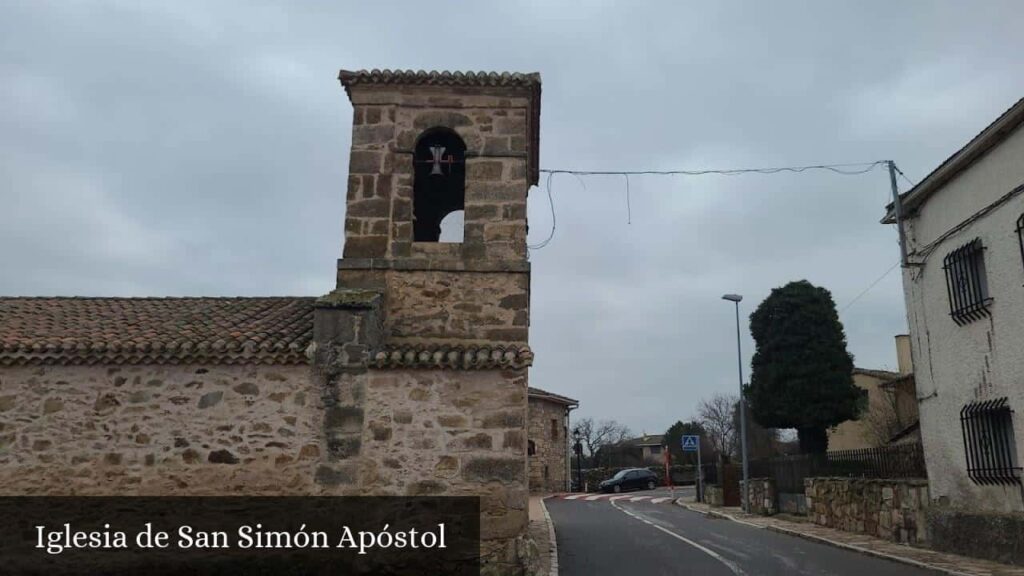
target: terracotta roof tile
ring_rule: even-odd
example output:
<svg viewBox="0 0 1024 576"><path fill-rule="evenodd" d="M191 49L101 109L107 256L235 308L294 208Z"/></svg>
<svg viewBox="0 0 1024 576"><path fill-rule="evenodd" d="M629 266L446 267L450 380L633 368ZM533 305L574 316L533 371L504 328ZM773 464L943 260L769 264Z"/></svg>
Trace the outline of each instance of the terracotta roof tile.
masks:
<svg viewBox="0 0 1024 576"><path fill-rule="evenodd" d="M359 84L437 85L442 86L471 86L532 87L540 84L540 73L521 73L473 71L463 72L411 70L381 70L375 69L354 71L344 70L339 71L339 79L345 88Z"/></svg>
<svg viewBox="0 0 1024 576"><path fill-rule="evenodd" d="M220 364L307 364L304 352L312 337L314 298L297 297L213 298L164 298L0 297L0 365L73 364L173 364L199 363Z"/></svg>
<svg viewBox="0 0 1024 576"><path fill-rule="evenodd" d="M551 401L557 403L568 405L578 405L579 401L571 398L533 387L528 387L528 397L538 398Z"/></svg>
<svg viewBox="0 0 1024 576"><path fill-rule="evenodd" d="M861 374L877 378L884 381L892 380L897 378L901 375L899 373L885 370L869 369L854 367L853 374Z"/></svg>

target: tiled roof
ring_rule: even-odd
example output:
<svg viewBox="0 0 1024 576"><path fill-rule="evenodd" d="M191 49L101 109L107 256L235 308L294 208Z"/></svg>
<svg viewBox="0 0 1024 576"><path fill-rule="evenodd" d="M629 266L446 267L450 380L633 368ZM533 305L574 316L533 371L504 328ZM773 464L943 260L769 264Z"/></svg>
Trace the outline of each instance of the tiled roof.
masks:
<svg viewBox="0 0 1024 576"><path fill-rule="evenodd" d="M885 370L867 369L855 367L852 372L855 374L861 374L877 378L886 381L895 379L899 377L900 373Z"/></svg>
<svg viewBox="0 0 1024 576"><path fill-rule="evenodd" d="M908 211L915 209L953 178L983 156L991 149L1003 141L1024 122L1024 98L1021 98L961 148L954 153L908 191L900 194L903 210ZM882 220L883 224L895 224L894 205L890 202L886 207L886 214Z"/></svg>
<svg viewBox="0 0 1024 576"><path fill-rule="evenodd" d="M213 298L116 298L46 297L0 298L0 366L48 364L169 364L203 363L216 364L306 364L304 352L312 337L314 298L295 297Z"/></svg>
<svg viewBox="0 0 1024 576"><path fill-rule="evenodd" d="M533 87L540 84L540 73L478 72L462 72L410 70L374 70L339 71L339 79L345 88L359 84L390 84L413 85L467 86Z"/></svg>
<svg viewBox="0 0 1024 576"><path fill-rule="evenodd" d="M646 446L663 445L664 439L664 435L646 435L639 437L625 440L619 445L626 446Z"/></svg>
<svg viewBox="0 0 1024 576"><path fill-rule="evenodd" d="M538 388L530 387L528 389L528 396L534 398L538 398L561 404L570 405L578 405L579 401L571 398L550 392Z"/></svg>
<svg viewBox="0 0 1024 576"><path fill-rule="evenodd" d="M369 365L376 368L439 368L462 369L499 369L503 368L518 369L526 368L532 365L533 355L529 347L522 345L502 346L498 345L484 346L461 346L445 344L435 345L409 345L388 347L375 353Z"/></svg>

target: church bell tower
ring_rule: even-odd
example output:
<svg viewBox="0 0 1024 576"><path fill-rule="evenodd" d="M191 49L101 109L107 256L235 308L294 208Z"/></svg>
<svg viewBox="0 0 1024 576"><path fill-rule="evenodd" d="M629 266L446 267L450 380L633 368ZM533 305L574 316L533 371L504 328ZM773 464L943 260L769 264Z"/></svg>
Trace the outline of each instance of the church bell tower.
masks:
<svg viewBox="0 0 1024 576"><path fill-rule="evenodd" d="M529 347L530 264L527 259L527 191L538 181L539 75L395 71L342 71L339 78L351 101L354 115L347 192L343 257L337 261L337 289L317 301L310 355L324 410L322 458L315 477L326 494L479 496L482 574L521 574L526 553L527 501L527 413L528 369L534 357Z"/></svg>

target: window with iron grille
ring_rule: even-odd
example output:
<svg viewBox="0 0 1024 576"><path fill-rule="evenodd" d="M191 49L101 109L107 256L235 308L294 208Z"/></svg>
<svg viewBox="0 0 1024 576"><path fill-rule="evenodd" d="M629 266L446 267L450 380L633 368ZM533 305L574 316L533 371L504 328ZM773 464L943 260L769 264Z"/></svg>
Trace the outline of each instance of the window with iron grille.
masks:
<svg viewBox="0 0 1024 576"><path fill-rule="evenodd" d="M969 478L976 483L986 485L997 485L1020 484L1021 469L1018 464L1012 418L1013 413L1005 398L967 404L961 409L960 416Z"/></svg>
<svg viewBox="0 0 1024 576"><path fill-rule="evenodd" d="M984 247L978 238L947 254L944 260L944 265L951 315L956 324L963 325L989 315L989 307L992 301L989 295L983 255Z"/></svg>
<svg viewBox="0 0 1024 576"><path fill-rule="evenodd" d="M1018 240L1022 258L1022 262L1024 262L1024 214L1022 214L1017 221L1016 231L1018 236Z"/></svg>

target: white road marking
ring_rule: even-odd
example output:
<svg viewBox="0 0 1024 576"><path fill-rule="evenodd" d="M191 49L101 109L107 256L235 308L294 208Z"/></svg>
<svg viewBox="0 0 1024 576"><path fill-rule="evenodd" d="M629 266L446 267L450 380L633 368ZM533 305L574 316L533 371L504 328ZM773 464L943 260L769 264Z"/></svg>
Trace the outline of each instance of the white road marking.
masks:
<svg viewBox="0 0 1024 576"><path fill-rule="evenodd" d="M611 501L616 501L622 499L631 498L630 496L621 495L615 496L614 496L608 499Z"/></svg>
<svg viewBox="0 0 1024 576"><path fill-rule="evenodd" d="M659 504L673 499L670 497L662 497L660 498L653 498L651 499L651 503Z"/></svg>
<svg viewBox="0 0 1024 576"><path fill-rule="evenodd" d="M623 508L612 502L612 506L628 515L649 525L681 541L690 545L707 554L724 565L732 571L735 575L739 576L743 574L742 570L739 567L716 552L694 541L684 537L668 529L658 525L646 519L641 516Z"/></svg>
<svg viewBox="0 0 1024 576"><path fill-rule="evenodd" d="M574 495L567 496L563 499L570 500L575 500L584 496L586 495L584 494L578 494Z"/></svg>
<svg viewBox="0 0 1024 576"><path fill-rule="evenodd" d="M629 500L632 502L637 502L649 499L651 497L647 496L635 496L637 497L633 497Z"/></svg>
<svg viewBox="0 0 1024 576"><path fill-rule="evenodd" d="M593 496L588 496L584 499L587 501L593 501L608 497L605 495L591 495Z"/></svg>

